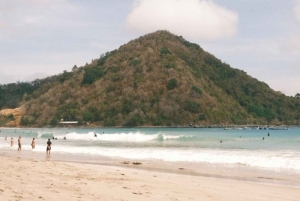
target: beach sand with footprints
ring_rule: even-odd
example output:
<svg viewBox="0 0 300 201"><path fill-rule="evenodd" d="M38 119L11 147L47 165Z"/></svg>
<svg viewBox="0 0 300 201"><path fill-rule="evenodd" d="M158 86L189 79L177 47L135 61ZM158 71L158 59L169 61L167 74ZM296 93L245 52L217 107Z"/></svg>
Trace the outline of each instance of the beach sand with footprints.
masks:
<svg viewBox="0 0 300 201"><path fill-rule="evenodd" d="M0 172L0 195L1 201L18 200L22 201L47 200L82 200L123 201L127 200L134 201L149 200L164 201L171 200L183 201L193 200L210 201L214 200L231 201L264 201L293 201L300 200L300 189L292 186L279 186L257 182L224 178L216 178L156 171L150 168L146 169L140 169L134 168L132 162L126 162L127 167L101 165L93 164L54 161L47 159L40 159L0 156L1 167Z"/></svg>

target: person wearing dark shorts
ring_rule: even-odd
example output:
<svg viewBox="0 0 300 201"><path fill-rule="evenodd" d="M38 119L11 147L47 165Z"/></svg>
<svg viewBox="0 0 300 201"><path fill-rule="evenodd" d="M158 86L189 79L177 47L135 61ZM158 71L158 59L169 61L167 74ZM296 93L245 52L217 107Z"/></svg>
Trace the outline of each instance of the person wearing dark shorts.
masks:
<svg viewBox="0 0 300 201"><path fill-rule="evenodd" d="M51 146L52 143L51 142L49 138L47 142L47 146L46 150L47 154L50 154Z"/></svg>

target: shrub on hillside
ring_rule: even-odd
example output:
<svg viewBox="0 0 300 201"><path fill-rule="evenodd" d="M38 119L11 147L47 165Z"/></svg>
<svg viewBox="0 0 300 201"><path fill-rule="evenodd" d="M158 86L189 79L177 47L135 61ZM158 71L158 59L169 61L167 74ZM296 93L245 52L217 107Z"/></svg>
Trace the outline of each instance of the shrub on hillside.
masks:
<svg viewBox="0 0 300 201"><path fill-rule="evenodd" d="M196 113L200 112L201 106L200 104L192 101L187 100L189 101L186 101L185 106L185 110L190 112L192 113Z"/></svg>
<svg viewBox="0 0 300 201"><path fill-rule="evenodd" d="M141 60L137 59L132 60L129 64L131 66L135 66L140 64L141 62Z"/></svg>
<svg viewBox="0 0 300 201"><path fill-rule="evenodd" d="M55 116L51 119L50 124L50 125L55 126L59 124L59 119Z"/></svg>
<svg viewBox="0 0 300 201"><path fill-rule="evenodd" d="M104 121L104 126L107 127L111 127L116 126L115 120L112 118L106 118Z"/></svg>
<svg viewBox="0 0 300 201"><path fill-rule="evenodd" d="M202 90L196 86L193 86L192 89L193 91L200 95L202 94Z"/></svg>
<svg viewBox="0 0 300 201"><path fill-rule="evenodd" d="M177 65L173 62L167 62L169 63L165 63L164 66L166 68L175 68L176 66Z"/></svg>
<svg viewBox="0 0 300 201"><path fill-rule="evenodd" d="M104 75L105 74L103 70L102 69L98 67L93 67L95 68L89 68L85 69L85 71L83 79L82 84L91 84L97 80L98 79L102 78Z"/></svg>
<svg viewBox="0 0 300 201"><path fill-rule="evenodd" d="M20 122L22 126L27 126L34 125L36 122L34 117L32 116L24 116L21 118L21 122Z"/></svg>
<svg viewBox="0 0 300 201"><path fill-rule="evenodd" d="M68 72L65 70L62 74L58 76L59 78L60 83L62 83L71 78L72 76L72 72Z"/></svg>
<svg viewBox="0 0 300 201"><path fill-rule="evenodd" d="M106 53L101 55L98 61L98 65L100 65L100 66L104 64L109 57L113 55L118 51L115 50L110 52L106 52Z"/></svg>
<svg viewBox="0 0 300 201"><path fill-rule="evenodd" d="M201 121L206 120L206 115L204 114L200 114L199 117L200 122Z"/></svg>
<svg viewBox="0 0 300 201"><path fill-rule="evenodd" d="M89 111L85 111L83 114L83 121L88 122L93 122L94 120L94 114Z"/></svg>
<svg viewBox="0 0 300 201"><path fill-rule="evenodd" d="M122 104L122 107L121 111L123 115L128 115L134 108L134 104L132 102L128 101L124 101Z"/></svg>
<svg viewBox="0 0 300 201"><path fill-rule="evenodd" d="M121 69L121 67L119 66L112 66L108 68L108 70L114 73L116 73L120 71Z"/></svg>
<svg viewBox="0 0 300 201"><path fill-rule="evenodd" d="M0 126L4 126L7 122L14 120L15 120L15 118L13 114L7 115L9 116L3 115L0 114Z"/></svg>
<svg viewBox="0 0 300 201"><path fill-rule="evenodd" d="M143 124L143 121L141 117L139 116L141 115L134 115L134 116L130 118L126 124L123 126L130 127L135 127Z"/></svg>
<svg viewBox="0 0 300 201"><path fill-rule="evenodd" d="M172 54L172 53L167 47L163 47L162 49L161 47L160 54L163 55Z"/></svg>
<svg viewBox="0 0 300 201"><path fill-rule="evenodd" d="M171 90L177 87L178 85L177 80L176 79L172 79L168 81L170 82L167 83L167 89L170 90Z"/></svg>
<svg viewBox="0 0 300 201"><path fill-rule="evenodd" d="M158 116L158 117L154 119L152 124L154 125L152 126L163 126L164 124L164 119L162 117Z"/></svg>

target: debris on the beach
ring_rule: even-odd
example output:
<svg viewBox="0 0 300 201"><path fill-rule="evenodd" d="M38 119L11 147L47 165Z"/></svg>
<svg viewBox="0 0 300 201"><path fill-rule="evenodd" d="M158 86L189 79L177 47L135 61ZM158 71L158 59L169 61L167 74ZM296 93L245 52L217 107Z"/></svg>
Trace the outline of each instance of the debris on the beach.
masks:
<svg viewBox="0 0 300 201"><path fill-rule="evenodd" d="M130 164L130 162L128 161L123 161L122 164Z"/></svg>
<svg viewBox="0 0 300 201"><path fill-rule="evenodd" d="M258 176L257 178L262 179L276 180L281 180L283 179L278 179L271 177Z"/></svg>
<svg viewBox="0 0 300 201"><path fill-rule="evenodd" d="M131 164L136 165L141 165L143 163L138 162L134 162Z"/></svg>
<svg viewBox="0 0 300 201"><path fill-rule="evenodd" d="M179 168L179 170L184 170L184 168Z"/></svg>

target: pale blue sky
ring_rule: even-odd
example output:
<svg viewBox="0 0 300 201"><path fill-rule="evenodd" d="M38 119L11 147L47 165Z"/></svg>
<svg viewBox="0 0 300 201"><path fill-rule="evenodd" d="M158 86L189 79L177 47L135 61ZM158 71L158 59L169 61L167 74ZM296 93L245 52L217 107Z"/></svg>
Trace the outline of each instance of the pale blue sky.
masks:
<svg viewBox="0 0 300 201"><path fill-rule="evenodd" d="M181 35L188 40L195 43L233 67L243 70L253 77L265 82L273 89L292 96L300 92L300 0L215 0L211 1L203 0L93 0L86 1L78 0L1 0L0 5L0 84L22 81L29 81L60 73L65 70L70 71L74 65L80 66L98 57L104 52L113 50L135 38L158 29L167 29L174 34Z"/></svg>

